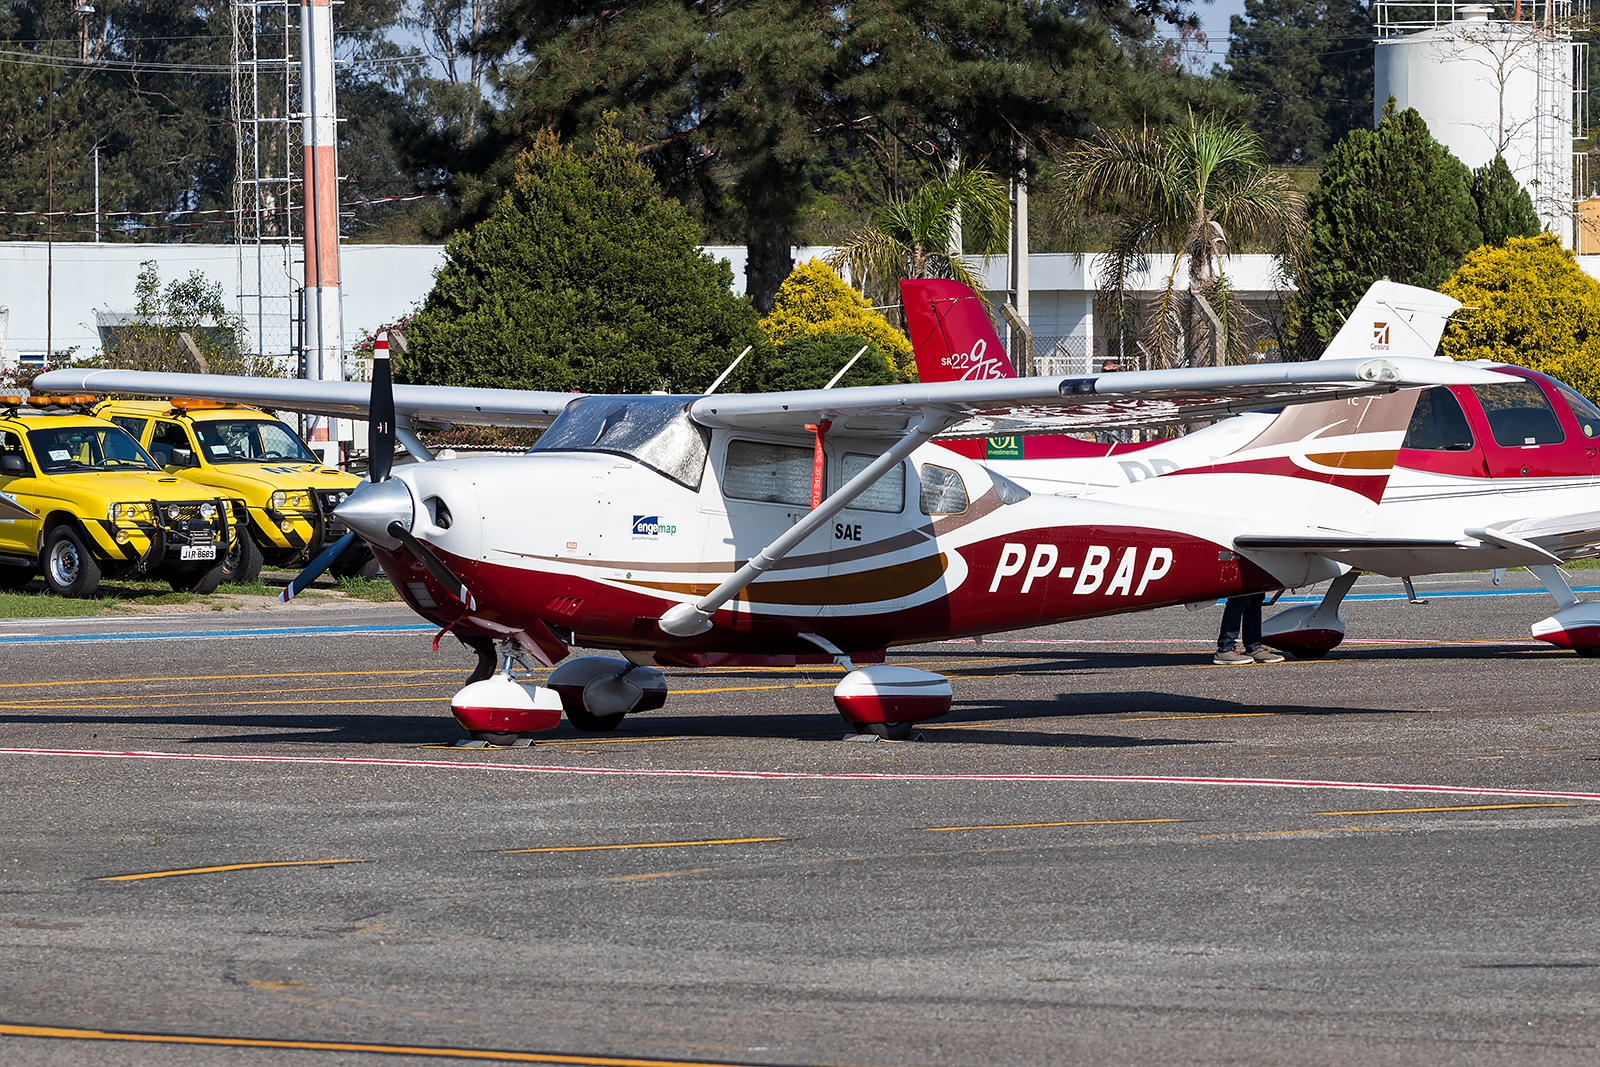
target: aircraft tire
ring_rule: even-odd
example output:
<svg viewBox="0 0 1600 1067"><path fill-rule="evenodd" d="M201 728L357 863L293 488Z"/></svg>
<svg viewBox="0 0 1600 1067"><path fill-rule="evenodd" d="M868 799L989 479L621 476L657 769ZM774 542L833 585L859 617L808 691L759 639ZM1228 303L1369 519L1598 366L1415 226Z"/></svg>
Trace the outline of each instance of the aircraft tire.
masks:
<svg viewBox="0 0 1600 1067"><path fill-rule="evenodd" d="M621 714L606 716L597 716L583 710L568 708L566 712L567 718L574 728L581 732L607 732L613 730L621 723L625 716Z"/></svg>
<svg viewBox="0 0 1600 1067"><path fill-rule="evenodd" d="M854 723L849 724L859 733L871 734L887 740L905 740L910 737L914 727L914 723L906 722L880 723Z"/></svg>
<svg viewBox="0 0 1600 1067"><path fill-rule="evenodd" d="M493 732L480 731L471 734L474 740L501 747L509 747L516 741L519 735L515 733Z"/></svg>

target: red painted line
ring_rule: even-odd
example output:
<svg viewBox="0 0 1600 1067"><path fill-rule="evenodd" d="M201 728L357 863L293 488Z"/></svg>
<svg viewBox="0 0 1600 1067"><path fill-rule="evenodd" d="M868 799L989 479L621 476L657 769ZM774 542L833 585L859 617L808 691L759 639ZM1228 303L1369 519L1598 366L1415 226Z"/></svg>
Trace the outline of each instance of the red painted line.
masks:
<svg viewBox="0 0 1600 1067"><path fill-rule="evenodd" d="M1122 783L1316 789L1547 798L1600 802L1600 792L1497 788L1428 784L1201 776L1065 774L921 774L753 771L664 768L618 768L610 767L471 763L463 761L379 758L291 756L15 748L0 748L0 755L153 760L420 768L556 775L631 777L674 777L774 781L983 782L1082 783Z"/></svg>

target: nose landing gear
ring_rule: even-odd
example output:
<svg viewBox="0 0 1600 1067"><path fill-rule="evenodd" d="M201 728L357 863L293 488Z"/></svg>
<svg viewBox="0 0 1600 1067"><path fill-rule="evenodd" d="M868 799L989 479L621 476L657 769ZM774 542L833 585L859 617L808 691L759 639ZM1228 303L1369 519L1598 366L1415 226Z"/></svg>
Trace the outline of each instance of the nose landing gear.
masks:
<svg viewBox="0 0 1600 1067"><path fill-rule="evenodd" d="M519 678L513 672L517 667L524 676L530 670L514 640L501 641L499 670L493 669L496 659L494 643L486 638L462 639L479 654L479 663L465 686L452 697L451 708L454 719L471 735L473 742L510 747L528 734L556 728L560 722L562 706L560 697L550 689Z"/></svg>

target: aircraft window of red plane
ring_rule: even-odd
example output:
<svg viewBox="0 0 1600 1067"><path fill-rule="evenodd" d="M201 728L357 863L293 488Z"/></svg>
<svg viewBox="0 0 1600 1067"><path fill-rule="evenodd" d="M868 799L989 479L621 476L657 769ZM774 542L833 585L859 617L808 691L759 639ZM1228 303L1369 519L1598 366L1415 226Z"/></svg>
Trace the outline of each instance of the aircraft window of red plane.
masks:
<svg viewBox="0 0 1600 1067"><path fill-rule="evenodd" d="M924 515L950 515L963 513L968 509L969 499L964 482L956 471L930 464L921 467L920 509Z"/></svg>
<svg viewBox="0 0 1600 1067"><path fill-rule="evenodd" d="M695 423L687 413L688 398L680 396L620 397L597 395L573 399L534 445L530 452L601 452L627 457L691 489L699 489L708 453L710 430Z"/></svg>
<svg viewBox="0 0 1600 1067"><path fill-rule="evenodd" d="M1570 408L1584 436L1591 439L1600 436L1600 409L1587 399L1566 385L1558 382L1557 387Z"/></svg>
<svg viewBox="0 0 1600 1067"><path fill-rule="evenodd" d="M1481 402L1495 440L1501 447L1516 447L1559 443L1566 439L1557 417L1541 389L1533 382L1520 382L1512 384L1475 386L1473 390Z"/></svg>
<svg viewBox="0 0 1600 1067"><path fill-rule="evenodd" d="M899 513L904 508L905 469L902 463L888 471L848 506L853 509L893 513ZM846 453L841 459L841 486L861 472L878 457Z"/></svg>
<svg viewBox="0 0 1600 1067"><path fill-rule="evenodd" d="M1470 451L1473 447L1473 437L1464 410L1449 388L1440 386L1421 391L1401 448L1441 451Z"/></svg>
<svg viewBox="0 0 1600 1067"><path fill-rule="evenodd" d="M814 449L742 440L729 440L722 482L724 495L732 498L809 507L811 502L814 459Z"/></svg>

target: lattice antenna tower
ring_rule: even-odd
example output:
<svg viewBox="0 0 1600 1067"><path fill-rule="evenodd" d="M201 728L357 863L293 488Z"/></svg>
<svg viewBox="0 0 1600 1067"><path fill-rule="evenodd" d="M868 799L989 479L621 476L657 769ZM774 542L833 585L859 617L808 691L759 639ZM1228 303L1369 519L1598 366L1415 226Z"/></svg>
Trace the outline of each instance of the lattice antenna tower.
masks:
<svg viewBox="0 0 1600 1067"><path fill-rule="evenodd" d="M296 0L233 0L232 106L237 148L234 213L239 285L238 299L247 345L257 353L278 358L290 374L298 370L300 342L300 292L303 191L300 100L301 72L300 2Z"/></svg>

